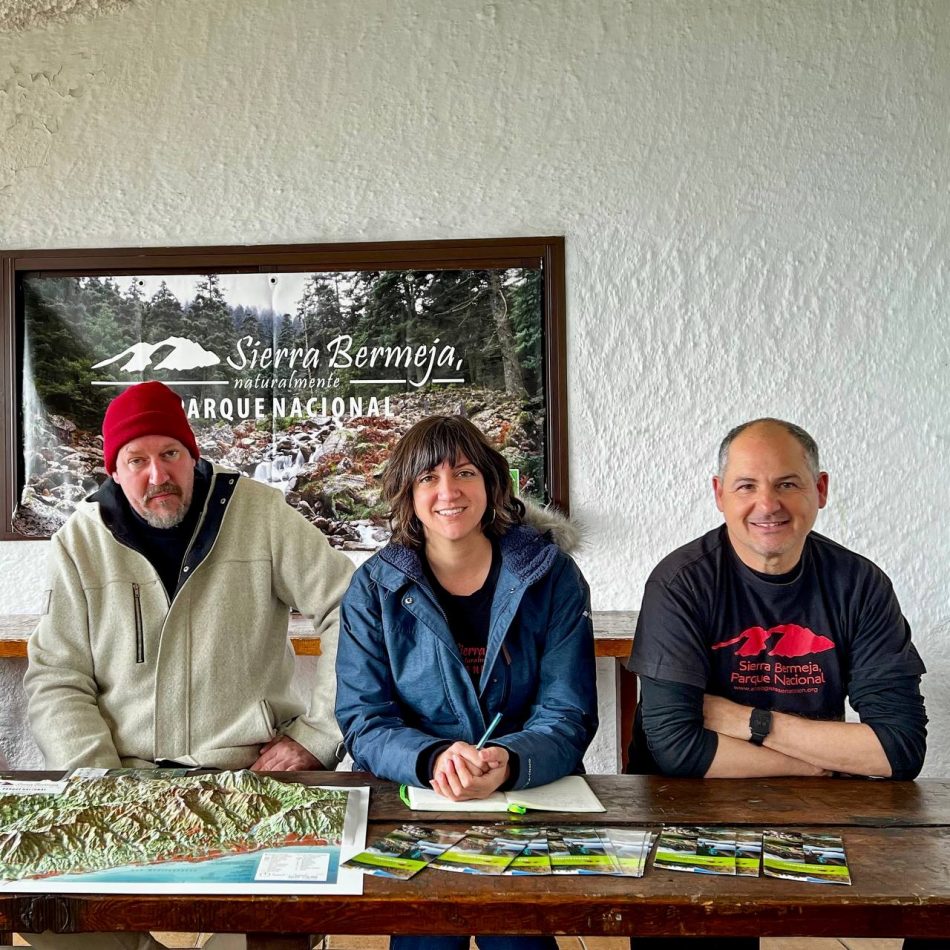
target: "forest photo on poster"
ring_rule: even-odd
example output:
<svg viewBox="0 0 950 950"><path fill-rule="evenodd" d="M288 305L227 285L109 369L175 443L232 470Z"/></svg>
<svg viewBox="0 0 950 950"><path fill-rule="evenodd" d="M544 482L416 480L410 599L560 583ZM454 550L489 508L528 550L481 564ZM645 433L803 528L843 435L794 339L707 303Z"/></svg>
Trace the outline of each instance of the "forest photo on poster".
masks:
<svg viewBox="0 0 950 950"><path fill-rule="evenodd" d="M340 548L374 550L390 537L379 477L395 441L416 421L432 413L466 414L507 457L518 492L548 502L545 478L547 446L542 272L540 266L491 269L219 273L71 276L28 274L21 281L22 370L20 392L22 447L21 491L11 525L18 536L49 536L108 476L102 464L101 420L108 402L130 384L156 378L180 394L203 456L282 489L287 500Z"/></svg>

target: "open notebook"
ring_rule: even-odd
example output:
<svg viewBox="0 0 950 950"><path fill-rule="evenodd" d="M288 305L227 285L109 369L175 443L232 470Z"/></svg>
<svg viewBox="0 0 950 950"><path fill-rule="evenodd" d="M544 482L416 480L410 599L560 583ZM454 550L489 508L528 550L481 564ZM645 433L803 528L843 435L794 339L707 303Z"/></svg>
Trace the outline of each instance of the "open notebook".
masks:
<svg viewBox="0 0 950 950"><path fill-rule="evenodd" d="M562 812L583 813L602 812L606 810L581 775L571 775L548 784L518 791L497 792L484 799L460 802L453 802L441 796L433 790L407 786L408 806L415 810L449 812L491 812L522 811L528 809Z"/></svg>

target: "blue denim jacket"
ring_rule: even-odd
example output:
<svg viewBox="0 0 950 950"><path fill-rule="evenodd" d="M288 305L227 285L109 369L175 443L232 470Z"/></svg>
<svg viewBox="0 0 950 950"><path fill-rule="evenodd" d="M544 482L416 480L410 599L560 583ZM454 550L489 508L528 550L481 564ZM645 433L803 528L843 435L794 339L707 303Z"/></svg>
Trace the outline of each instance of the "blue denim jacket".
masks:
<svg viewBox="0 0 950 950"><path fill-rule="evenodd" d="M357 769L405 784L426 785L429 756L436 746L455 740L476 743L496 711L504 716L490 743L518 755L519 769L513 788L533 787L582 770L582 757L598 726L594 652L588 585L572 559L532 527L521 525L510 530L500 541L502 563L493 603L485 661L477 692L415 550L390 543L358 569L343 600L337 662L336 716Z"/></svg>

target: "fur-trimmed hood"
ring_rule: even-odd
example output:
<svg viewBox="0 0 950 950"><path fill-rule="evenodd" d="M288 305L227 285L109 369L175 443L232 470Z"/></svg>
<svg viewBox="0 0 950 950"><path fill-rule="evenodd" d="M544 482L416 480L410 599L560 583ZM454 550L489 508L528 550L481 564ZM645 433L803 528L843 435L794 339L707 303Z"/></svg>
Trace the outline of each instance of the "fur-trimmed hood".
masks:
<svg viewBox="0 0 950 950"><path fill-rule="evenodd" d="M583 548L585 540L581 524L552 507L543 507L529 500L524 500L526 511L524 523L533 527L542 535L546 535L566 553L574 554Z"/></svg>

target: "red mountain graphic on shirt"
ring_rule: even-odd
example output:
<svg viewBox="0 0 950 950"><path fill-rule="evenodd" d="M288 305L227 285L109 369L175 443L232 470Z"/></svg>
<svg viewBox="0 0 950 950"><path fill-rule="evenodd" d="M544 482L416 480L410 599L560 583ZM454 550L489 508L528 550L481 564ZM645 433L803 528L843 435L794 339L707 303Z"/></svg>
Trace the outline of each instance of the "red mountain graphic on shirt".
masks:
<svg viewBox="0 0 950 950"><path fill-rule="evenodd" d="M778 638L767 652L767 656L798 657L834 649L834 644L832 640L809 629L795 624L779 624L768 629L758 626L748 628L735 637L712 645L712 649L718 649L742 643L735 653L741 656L752 656L761 654L767 649L771 636L778 634Z"/></svg>

